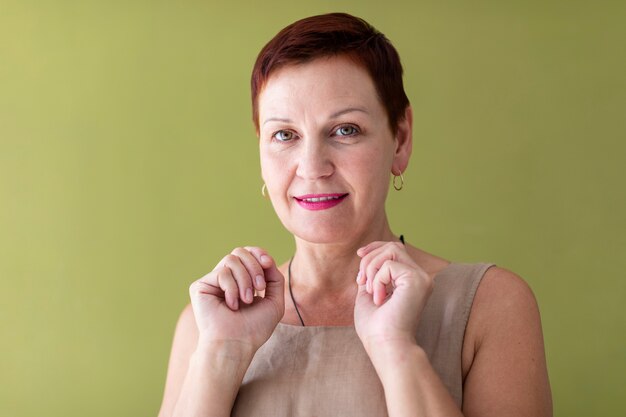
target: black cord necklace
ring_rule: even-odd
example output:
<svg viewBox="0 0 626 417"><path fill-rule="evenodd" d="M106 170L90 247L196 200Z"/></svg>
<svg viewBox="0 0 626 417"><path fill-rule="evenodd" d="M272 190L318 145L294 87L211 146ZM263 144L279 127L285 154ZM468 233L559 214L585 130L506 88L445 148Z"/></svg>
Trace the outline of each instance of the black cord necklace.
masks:
<svg viewBox="0 0 626 417"><path fill-rule="evenodd" d="M294 256L293 258L293 255L289 262L288 267L288 287L290 296L296 312L302 326L305 327L305 324L300 313L296 302L293 295L291 283L291 267ZM400 240L403 244L404 246L405 243L403 235L400 235L399 238Z"/></svg>
<svg viewBox="0 0 626 417"><path fill-rule="evenodd" d="M300 313L296 302L295 301L292 290L291 281L291 267L293 259L293 255L289 262L288 269L288 286L291 299L302 326L305 327L305 324Z"/></svg>

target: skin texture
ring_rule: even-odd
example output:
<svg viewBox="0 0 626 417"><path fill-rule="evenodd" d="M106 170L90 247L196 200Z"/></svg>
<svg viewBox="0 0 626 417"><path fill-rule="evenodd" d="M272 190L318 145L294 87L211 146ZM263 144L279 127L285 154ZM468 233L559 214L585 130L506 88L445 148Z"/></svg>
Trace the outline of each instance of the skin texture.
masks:
<svg viewBox="0 0 626 417"><path fill-rule="evenodd" d="M260 121L259 142L262 175L275 210L284 226L294 235L296 250L292 265L292 287L306 325L354 325L384 387L389 416L551 416L552 410L539 313L533 294L521 278L504 268L492 267L486 273L478 289L470 316L463 347L464 405L459 410L415 340L414 331L433 286L433 277L450 262L409 245L401 245L389 227L384 207L390 175L405 171L412 149L412 112L408 107L395 135L389 129L386 113L366 72L347 59L335 57L283 68L272 75L259 96ZM240 247L224 257L213 270L190 286L191 304L180 315L173 346L160 416L229 416L241 381L256 351L267 340L278 323L300 324L285 287L286 263L279 267L262 247ZM294 197L314 193L338 193L347 195L341 203L329 209L313 211L302 208Z"/></svg>

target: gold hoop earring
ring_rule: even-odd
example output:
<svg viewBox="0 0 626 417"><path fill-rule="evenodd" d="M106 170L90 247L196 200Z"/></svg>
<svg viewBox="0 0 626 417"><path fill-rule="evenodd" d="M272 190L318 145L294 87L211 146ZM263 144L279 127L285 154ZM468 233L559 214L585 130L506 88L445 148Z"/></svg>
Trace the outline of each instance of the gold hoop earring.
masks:
<svg viewBox="0 0 626 417"><path fill-rule="evenodd" d="M266 192L267 188L266 189L266 184L264 183L262 187L261 192L263 197L267 198Z"/></svg>
<svg viewBox="0 0 626 417"><path fill-rule="evenodd" d="M404 182L403 176L401 172L399 175L399 176L394 175L393 181L393 185L395 190L399 191L403 188ZM400 184L399 187L396 183L397 178L400 178Z"/></svg>

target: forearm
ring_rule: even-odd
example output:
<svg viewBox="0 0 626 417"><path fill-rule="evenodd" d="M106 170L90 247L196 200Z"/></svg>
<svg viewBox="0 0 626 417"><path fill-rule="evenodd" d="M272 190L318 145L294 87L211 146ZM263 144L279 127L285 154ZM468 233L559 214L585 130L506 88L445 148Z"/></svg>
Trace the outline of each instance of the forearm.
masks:
<svg viewBox="0 0 626 417"><path fill-rule="evenodd" d="M221 417L230 416L232 407L243 378L254 353L249 347L236 343L215 342L209 346L199 347L194 353L190 359L188 370L173 413L173 417Z"/></svg>
<svg viewBox="0 0 626 417"><path fill-rule="evenodd" d="M369 354L384 388L389 417L411 416L430 417L462 417L462 412L457 406L441 380L432 367L424 351L417 344L410 345L392 346L380 344Z"/></svg>

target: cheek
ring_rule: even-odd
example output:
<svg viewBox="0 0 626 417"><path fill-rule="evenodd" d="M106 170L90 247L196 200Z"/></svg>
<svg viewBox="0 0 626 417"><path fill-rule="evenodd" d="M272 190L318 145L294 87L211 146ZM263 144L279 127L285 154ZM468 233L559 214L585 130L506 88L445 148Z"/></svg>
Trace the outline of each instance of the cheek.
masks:
<svg viewBox="0 0 626 417"><path fill-rule="evenodd" d="M274 190L282 188L286 183L289 176L289 168L285 161L275 154L261 150L260 156L261 174L264 181L268 187Z"/></svg>
<svg viewBox="0 0 626 417"><path fill-rule="evenodd" d="M265 182L271 181L272 177L273 171L275 164L271 156L262 145L259 150L260 163L262 176Z"/></svg>
<svg viewBox="0 0 626 417"><path fill-rule="evenodd" d="M380 146L368 148L351 156L346 166L349 166L351 171L356 174L365 181L374 184L386 181L391 170L392 158L388 147Z"/></svg>
<svg viewBox="0 0 626 417"><path fill-rule="evenodd" d="M342 176L346 179L355 193L355 202L358 206L363 208L368 207L368 210L378 210L385 202L389 186L388 163L379 154L377 158L372 155L371 159L359 159L345 165Z"/></svg>

